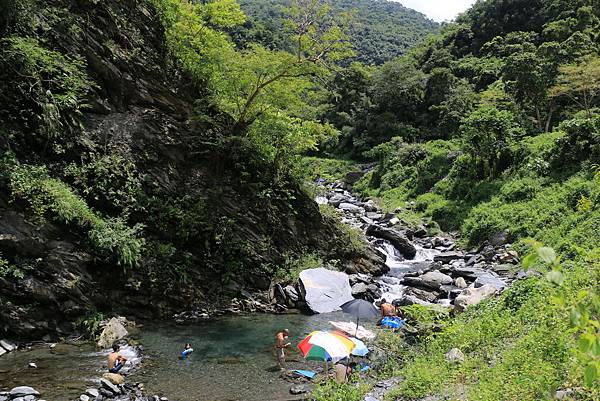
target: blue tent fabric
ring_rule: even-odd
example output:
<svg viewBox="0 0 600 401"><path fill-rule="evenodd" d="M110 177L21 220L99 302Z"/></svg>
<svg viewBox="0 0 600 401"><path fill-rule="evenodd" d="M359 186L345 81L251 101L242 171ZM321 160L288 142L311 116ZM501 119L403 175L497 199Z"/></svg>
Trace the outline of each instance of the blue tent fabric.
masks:
<svg viewBox="0 0 600 401"><path fill-rule="evenodd" d="M293 373L296 373L300 375L308 378L311 379L316 375L316 372L305 370L294 370Z"/></svg>
<svg viewBox="0 0 600 401"><path fill-rule="evenodd" d="M381 325L387 327L394 329L400 328L405 325L405 322L401 319L397 317L391 317L387 316L389 317L384 317L381 322Z"/></svg>

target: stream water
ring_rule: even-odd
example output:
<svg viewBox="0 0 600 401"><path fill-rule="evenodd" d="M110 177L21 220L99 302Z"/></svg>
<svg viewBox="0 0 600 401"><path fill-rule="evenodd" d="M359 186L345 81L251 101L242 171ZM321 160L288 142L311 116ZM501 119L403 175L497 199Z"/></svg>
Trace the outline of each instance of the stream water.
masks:
<svg viewBox="0 0 600 401"><path fill-rule="evenodd" d="M291 332L290 340L295 345L313 329L330 329L329 320L354 320L339 312L309 316L299 314L277 315L260 315L228 317L214 321L185 325L164 324L144 327L138 338L145 347L146 360L141 369L132 375L129 380L144 383L150 394L162 393L173 400L186 401L254 401L299 399L289 394L290 383L281 379L275 363L273 342L275 331L288 327ZM86 387L97 386L97 381L105 369L106 353L96 351L91 345L57 345L53 350L46 346L11 353L0 358L0 391L19 385L29 385L39 390L44 398L51 401L76 400ZM370 238L371 243L386 256L386 263L390 268L389 274L377 279L381 288L383 297L389 300L400 298L404 290L401 280L404 274L415 269L415 263L431 260L438 251L417 247L417 256L412 260L404 260L389 242ZM319 364L305 362L295 347L288 351L288 369L320 369ZM192 357L185 361L178 360L177 356L187 342L192 343L194 350ZM360 228L360 214L345 213L344 222ZM29 362L37 363L37 369L27 368ZM351 194L346 193L351 201L357 201Z"/></svg>
<svg viewBox="0 0 600 401"><path fill-rule="evenodd" d="M150 394L163 393L173 400L186 401L237 401L282 400L299 399L289 394L290 383L281 379L275 363L273 344L275 331L288 327L291 332L290 338L293 346L288 352L288 369L319 369L321 365L313 362L305 362L294 346L311 330L331 328L329 320L353 320L340 312L335 313L308 316L300 314L276 315L259 314L250 316L227 317L215 321L186 325L163 324L144 327L137 339L145 346L146 360L141 370L130 376L130 382L144 382ZM39 390L44 398L51 401L62 401L75 400L88 387L97 386L97 380L104 372L107 352L97 352L91 345L57 345L53 350L46 346L11 353L0 358L0 391L20 385L29 385ZM188 360L178 360L177 356L187 341L193 344L194 352ZM29 362L37 363L37 369L27 368Z"/></svg>

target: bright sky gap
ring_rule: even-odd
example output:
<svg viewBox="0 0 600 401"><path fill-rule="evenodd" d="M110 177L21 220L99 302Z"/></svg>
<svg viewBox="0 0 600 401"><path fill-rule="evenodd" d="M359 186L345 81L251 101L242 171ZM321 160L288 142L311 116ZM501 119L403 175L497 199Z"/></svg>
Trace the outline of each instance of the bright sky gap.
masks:
<svg viewBox="0 0 600 401"><path fill-rule="evenodd" d="M466 10L477 1L475 0L396 0L405 6L421 12L437 22L450 21Z"/></svg>

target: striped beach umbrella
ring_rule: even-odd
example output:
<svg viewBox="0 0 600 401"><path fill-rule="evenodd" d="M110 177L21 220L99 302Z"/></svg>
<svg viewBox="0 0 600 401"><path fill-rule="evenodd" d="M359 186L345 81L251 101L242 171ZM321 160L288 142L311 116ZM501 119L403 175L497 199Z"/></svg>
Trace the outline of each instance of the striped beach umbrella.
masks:
<svg viewBox="0 0 600 401"><path fill-rule="evenodd" d="M313 331L298 344L298 348L307 360L331 361L336 362L349 356L356 345L346 336L341 333L336 332L318 331Z"/></svg>

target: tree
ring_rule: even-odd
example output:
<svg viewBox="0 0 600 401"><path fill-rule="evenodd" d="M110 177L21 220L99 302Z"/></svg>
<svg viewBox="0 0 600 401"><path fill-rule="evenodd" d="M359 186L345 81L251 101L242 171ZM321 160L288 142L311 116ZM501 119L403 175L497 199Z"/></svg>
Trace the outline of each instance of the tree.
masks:
<svg viewBox="0 0 600 401"><path fill-rule="evenodd" d="M591 116L591 110L595 103L594 102L600 91L600 57L586 58L578 64L560 66L560 75L558 76L556 85L550 89L550 96L555 97L566 97L587 111L588 116Z"/></svg>
<svg viewBox="0 0 600 401"><path fill-rule="evenodd" d="M499 110L494 107L488 106L482 106L463 121L461 128L461 132L466 150L474 157L482 163L484 175L490 177L494 177L498 171L499 163L502 158L508 154L511 144L517 139L524 134L524 130L519 126L514 116L511 112L503 110Z"/></svg>

